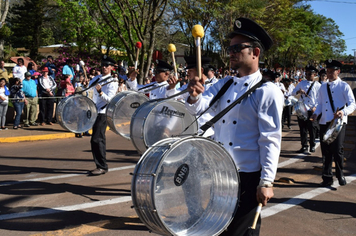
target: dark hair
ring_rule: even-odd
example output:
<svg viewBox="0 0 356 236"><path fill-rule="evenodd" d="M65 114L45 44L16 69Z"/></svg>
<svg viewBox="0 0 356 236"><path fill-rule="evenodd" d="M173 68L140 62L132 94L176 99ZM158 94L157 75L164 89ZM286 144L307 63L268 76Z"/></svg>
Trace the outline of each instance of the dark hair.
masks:
<svg viewBox="0 0 356 236"><path fill-rule="evenodd" d="M54 58L50 55L49 56L48 54L47 59L51 58L52 59Z"/></svg>
<svg viewBox="0 0 356 236"><path fill-rule="evenodd" d="M66 64L72 64L73 62L73 60L71 59L67 59L66 62Z"/></svg>
<svg viewBox="0 0 356 236"><path fill-rule="evenodd" d="M96 70L95 68L91 68L89 71L90 75L93 71L97 71Z"/></svg>
<svg viewBox="0 0 356 236"><path fill-rule="evenodd" d="M259 41L251 41L250 43L252 46L252 48L249 48L250 52L253 52L253 48L257 48L256 47L260 49L260 54L259 58L260 58L262 57L264 52L264 48L263 47Z"/></svg>
<svg viewBox="0 0 356 236"><path fill-rule="evenodd" d="M0 83L3 79L5 82L6 84L6 79L4 78L0 78Z"/></svg>
<svg viewBox="0 0 356 236"><path fill-rule="evenodd" d="M33 69L34 64L31 62L29 62L27 68L29 70Z"/></svg>
<svg viewBox="0 0 356 236"><path fill-rule="evenodd" d="M23 58L18 58L17 61L18 62L22 61L23 65L24 63L24 62Z"/></svg>
<svg viewBox="0 0 356 236"><path fill-rule="evenodd" d="M202 65L202 67L204 70L203 69L203 74L207 76L209 71L210 71L210 69L209 65Z"/></svg>

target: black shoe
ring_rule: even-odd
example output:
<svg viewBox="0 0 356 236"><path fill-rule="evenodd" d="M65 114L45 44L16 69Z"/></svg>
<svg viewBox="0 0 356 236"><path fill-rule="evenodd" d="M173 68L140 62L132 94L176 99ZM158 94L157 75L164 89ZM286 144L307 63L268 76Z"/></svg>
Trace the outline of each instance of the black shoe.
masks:
<svg viewBox="0 0 356 236"><path fill-rule="evenodd" d="M339 178L338 179L340 187L341 186L343 186L347 184L346 180L344 176L343 176Z"/></svg>
<svg viewBox="0 0 356 236"><path fill-rule="evenodd" d="M302 147L301 149L296 152L299 153L304 153L308 152L308 148L306 147Z"/></svg>
<svg viewBox="0 0 356 236"><path fill-rule="evenodd" d="M328 181L325 181L324 179L324 181L320 183L320 187L327 187L332 185L333 183L333 181L332 180Z"/></svg>
<svg viewBox="0 0 356 236"><path fill-rule="evenodd" d="M310 152L314 153L315 151L315 147L310 147Z"/></svg>

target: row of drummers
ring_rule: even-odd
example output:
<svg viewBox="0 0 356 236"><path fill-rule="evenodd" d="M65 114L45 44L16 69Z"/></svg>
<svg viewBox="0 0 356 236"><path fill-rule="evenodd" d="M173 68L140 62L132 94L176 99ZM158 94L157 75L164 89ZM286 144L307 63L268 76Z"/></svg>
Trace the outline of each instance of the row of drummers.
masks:
<svg viewBox="0 0 356 236"><path fill-rule="evenodd" d="M197 117L190 114L186 109L183 103L189 95L186 84L176 89L177 80L171 74L174 68L170 64L158 59L155 71L155 82L140 86L134 76L125 81L130 90L121 92L116 95L117 87L117 80L103 74L99 79L93 78L88 89L92 89L99 84L102 90L107 89L105 95L98 93L94 93L93 100L79 94L65 98L58 103L56 113L57 119L63 128L75 133L79 133L84 132L92 128L98 114L106 114L107 123L111 130L128 140L131 140L139 153L145 152L148 148L158 141L167 137L182 136L187 136L197 134L199 126L203 125L213 117L207 114ZM206 57L201 57L202 77L205 83L206 89L218 81L214 76L214 68L210 65L211 59ZM195 56L185 57L187 65L188 77L192 78L198 75ZM208 137L213 135L213 131L211 128L203 135ZM105 70L105 63L102 63L103 69ZM109 60L112 58L107 58L104 60Z"/></svg>

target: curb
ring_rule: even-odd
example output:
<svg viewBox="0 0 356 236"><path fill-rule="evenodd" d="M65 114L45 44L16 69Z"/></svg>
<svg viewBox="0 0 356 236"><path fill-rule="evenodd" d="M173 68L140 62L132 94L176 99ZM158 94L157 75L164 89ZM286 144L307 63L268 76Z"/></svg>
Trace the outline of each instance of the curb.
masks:
<svg viewBox="0 0 356 236"><path fill-rule="evenodd" d="M65 133L61 134L52 134L40 135L24 136L14 137L0 138L0 143L12 143L26 141L33 141L48 140L55 139L72 138L70 137L75 138L74 133Z"/></svg>

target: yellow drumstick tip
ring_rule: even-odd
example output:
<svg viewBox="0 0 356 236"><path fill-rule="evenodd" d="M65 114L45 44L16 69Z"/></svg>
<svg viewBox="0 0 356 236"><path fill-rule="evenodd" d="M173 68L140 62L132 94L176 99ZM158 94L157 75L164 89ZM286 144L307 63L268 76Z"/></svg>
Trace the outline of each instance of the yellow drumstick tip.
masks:
<svg viewBox="0 0 356 236"><path fill-rule="evenodd" d="M200 25L195 25L192 30L192 34L194 38L200 37L200 38L204 37L204 30L202 26Z"/></svg>
<svg viewBox="0 0 356 236"><path fill-rule="evenodd" d="M175 52L176 50L176 48L174 44L169 44L168 47L168 51L171 52Z"/></svg>

